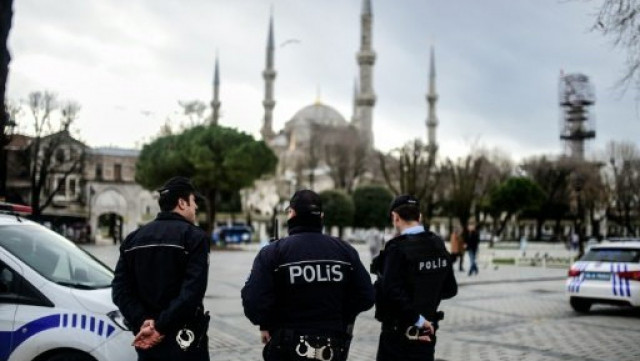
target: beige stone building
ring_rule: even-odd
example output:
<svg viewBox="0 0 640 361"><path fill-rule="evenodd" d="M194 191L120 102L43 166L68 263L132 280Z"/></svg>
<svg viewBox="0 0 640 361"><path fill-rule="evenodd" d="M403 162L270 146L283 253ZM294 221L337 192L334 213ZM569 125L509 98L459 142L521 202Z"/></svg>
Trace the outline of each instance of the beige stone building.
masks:
<svg viewBox="0 0 640 361"><path fill-rule="evenodd" d="M157 196L145 189L135 182L135 172L139 151L137 150L107 147L90 149L84 175L86 180L87 206L88 221L92 230L99 232L97 236L121 239L141 225L151 221L159 211Z"/></svg>

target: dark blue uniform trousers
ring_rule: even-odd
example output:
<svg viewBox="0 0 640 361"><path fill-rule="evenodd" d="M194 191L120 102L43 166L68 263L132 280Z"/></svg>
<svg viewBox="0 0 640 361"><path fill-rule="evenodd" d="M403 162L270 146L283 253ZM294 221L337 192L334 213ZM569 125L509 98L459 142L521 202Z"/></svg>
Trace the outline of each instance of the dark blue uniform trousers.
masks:
<svg viewBox="0 0 640 361"><path fill-rule="evenodd" d="M425 342L408 340L403 333L391 331L383 331L380 335L379 344L376 361L434 361L435 339L432 335L432 342Z"/></svg>

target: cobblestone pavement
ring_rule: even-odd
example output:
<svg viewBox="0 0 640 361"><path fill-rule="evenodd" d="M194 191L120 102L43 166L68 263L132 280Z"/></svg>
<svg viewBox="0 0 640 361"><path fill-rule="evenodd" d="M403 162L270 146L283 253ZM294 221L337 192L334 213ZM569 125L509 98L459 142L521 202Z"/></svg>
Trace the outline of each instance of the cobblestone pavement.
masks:
<svg viewBox="0 0 640 361"><path fill-rule="evenodd" d="M551 361L640 360L640 310L598 306L588 315L578 315L572 311L563 293L566 270L505 266L497 268L481 263L480 276L471 278L460 272L456 273L461 286L458 296L440 305L446 316L437 335L436 360L520 360ZM210 279L204 305L213 313L209 333L210 339L211 359L215 361L239 361L262 360L258 329L249 323L243 314L240 298L240 290L251 267L255 249L232 251L214 251L211 255ZM357 321L349 360L374 360L379 332L379 326L371 310L360 315ZM117 259L117 249L113 246L87 246L89 251L113 268ZM362 261L367 265L370 258L363 247L361 253Z"/></svg>

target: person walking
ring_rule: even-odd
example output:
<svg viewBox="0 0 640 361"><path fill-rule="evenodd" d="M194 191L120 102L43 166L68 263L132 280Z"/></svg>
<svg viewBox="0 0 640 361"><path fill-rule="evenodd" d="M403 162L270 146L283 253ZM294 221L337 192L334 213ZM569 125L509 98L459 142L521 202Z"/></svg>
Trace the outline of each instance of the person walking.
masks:
<svg viewBox="0 0 640 361"><path fill-rule="evenodd" d="M389 213L392 224L399 234L388 242L378 258L372 263L372 270L379 276L375 283L376 295L376 307L375 318L382 322L376 361L391 361L434 360L437 327L444 314L436 310L442 300L454 297L457 293L457 284L453 270L450 256L442 239L434 233L425 230L420 221L419 201L411 195L403 195L394 199L389 208Z"/></svg>
<svg viewBox="0 0 640 361"><path fill-rule="evenodd" d="M465 249L465 243L461 233L460 229L457 225L451 234L450 239L450 247L451 251L452 263L458 262L459 271L464 271L463 265Z"/></svg>
<svg viewBox="0 0 640 361"><path fill-rule="evenodd" d="M466 241L466 248L469 255L470 266L469 270L468 275L471 276L478 273L477 260L478 251L479 247L479 235L474 224L469 224Z"/></svg>
<svg viewBox="0 0 640 361"><path fill-rule="evenodd" d="M207 285L209 261L209 239L204 231L195 225L197 208L196 199L197 191L187 177L173 177L167 181L159 191L159 203L161 210L155 220L129 234L120 247L120 255L114 274L112 285L112 299L123 315L135 335L134 344L140 361L209 361L207 332L209 320L208 312L204 312L203 300Z"/></svg>
<svg viewBox="0 0 640 361"><path fill-rule="evenodd" d="M265 361L314 359L321 360L346 360L353 325L358 314L372 307L374 302L374 293L370 277L360 260L357 251L349 244L339 239L321 233L323 225L322 203L320 197L312 190L299 190L292 196L288 210L288 222L289 236L272 242L261 249L255 259L248 279L241 292L244 313L253 324L260 326L262 340L264 344L263 357Z"/></svg>

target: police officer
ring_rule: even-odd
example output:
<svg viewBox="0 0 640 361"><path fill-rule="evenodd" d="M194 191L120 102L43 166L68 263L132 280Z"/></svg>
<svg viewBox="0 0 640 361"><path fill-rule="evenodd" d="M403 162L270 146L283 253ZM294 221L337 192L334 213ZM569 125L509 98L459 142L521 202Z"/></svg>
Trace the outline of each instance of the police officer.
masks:
<svg viewBox="0 0 640 361"><path fill-rule="evenodd" d="M209 260L209 239L204 231L195 225L197 208L196 201L197 192L189 179L182 177L173 177L160 189L159 203L161 211L155 220L128 235L120 247L120 257L118 261L112 286L112 297L136 336L134 343L140 360L209 360L207 332L209 317L202 305L207 284Z"/></svg>
<svg viewBox="0 0 640 361"><path fill-rule="evenodd" d="M389 241L381 253L372 264L372 270L379 274L375 284L376 292L376 318L382 322L382 327L376 361L434 360L435 334L437 323L443 316L437 310L440 301L455 296L457 292L457 285L453 271L450 257L441 238L433 233L425 230L420 223L421 217L418 200L410 195L403 195L394 199L389 210L391 220L399 235Z"/></svg>
<svg viewBox="0 0 640 361"><path fill-rule="evenodd" d="M343 240L322 234L322 204L319 196L311 190L299 190L292 196L288 210L288 222L289 236L271 243L263 248L256 257L249 277L242 291L242 299L245 314L252 323L260 326L264 347L263 356L265 361L280 360L309 360L338 361L346 358L349 339L349 327L353 325L358 314L372 307L374 302L374 293L370 278L355 249Z"/></svg>

